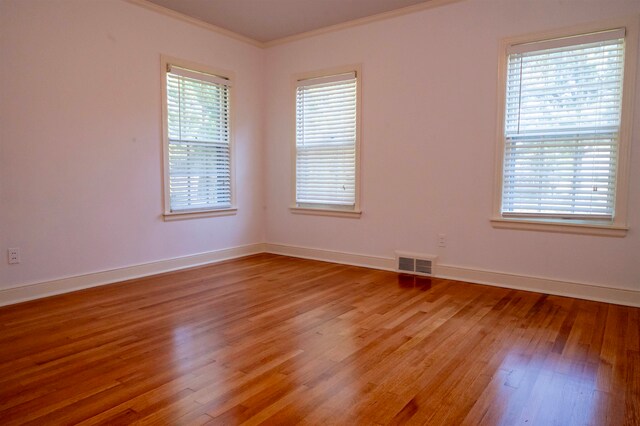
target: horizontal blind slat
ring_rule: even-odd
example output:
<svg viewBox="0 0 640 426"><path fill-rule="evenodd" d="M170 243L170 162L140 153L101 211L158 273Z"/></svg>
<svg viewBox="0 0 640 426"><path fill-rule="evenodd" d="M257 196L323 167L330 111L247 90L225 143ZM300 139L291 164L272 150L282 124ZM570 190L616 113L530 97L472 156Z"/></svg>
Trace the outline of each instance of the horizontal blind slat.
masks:
<svg viewBox="0 0 640 426"><path fill-rule="evenodd" d="M356 93L356 77L353 73L341 76L299 81L297 89L296 98L296 204L317 204L343 206L351 206L355 205Z"/></svg>
<svg viewBox="0 0 640 426"><path fill-rule="evenodd" d="M523 214L544 216L558 213L578 217L612 217L615 197L617 150L620 117L624 44L623 39L603 40L580 43L591 38L576 38L578 44L543 43L536 46L554 46L543 50L528 50L533 47L515 49L508 57L505 112L502 211L505 215Z"/></svg>
<svg viewBox="0 0 640 426"><path fill-rule="evenodd" d="M220 77L175 67L171 67L174 72L167 72L167 107L169 140L168 153L170 207L172 211L200 210L210 208L222 208L231 206L231 190L229 146L230 137L229 96L229 81Z"/></svg>

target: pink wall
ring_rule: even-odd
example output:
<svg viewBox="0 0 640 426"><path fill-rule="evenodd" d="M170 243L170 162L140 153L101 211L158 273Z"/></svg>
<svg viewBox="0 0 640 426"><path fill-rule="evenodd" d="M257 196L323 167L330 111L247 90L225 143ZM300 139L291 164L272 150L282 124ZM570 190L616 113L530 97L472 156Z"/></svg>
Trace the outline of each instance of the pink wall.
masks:
<svg viewBox="0 0 640 426"><path fill-rule="evenodd" d="M638 143L640 107L636 107L635 134L632 145L629 215L630 232L625 239L493 229L490 225L494 167L498 39L640 12L638 0L470 0L262 50L122 1L108 0L0 0L0 256L7 247L21 247L23 263L13 267L0 260L0 289L265 241L390 258L396 250L438 254L442 264L640 290L640 149ZM160 99L160 53L236 72L236 157L238 212L236 216L169 222L163 222ZM290 79L293 74L361 62L363 70L362 219L349 219L290 214L293 109ZM436 247L436 234L447 233L448 244L444 250Z"/></svg>
<svg viewBox="0 0 640 426"><path fill-rule="evenodd" d="M262 140L263 50L122 1L51 0L39 1L3 0L0 6L1 71L0 86L0 216L0 289L189 255L263 241ZM236 167L238 215L234 216L170 222L162 221L161 94L160 53L236 72ZM21 247L22 264L9 266L6 262L6 247Z"/></svg>
<svg viewBox="0 0 640 426"><path fill-rule="evenodd" d="M640 3L636 0L470 0L274 47L267 51L266 134L268 216L266 229L268 242L386 257L394 257L394 250L438 254L441 264L640 290L640 143L640 107L636 107L631 165L629 217L630 230L626 238L618 238L493 229L490 224L494 176L498 42L503 38L640 13ZM291 202L291 150L294 113L290 79L293 74L361 62L363 71L362 203L363 214L360 219L335 218L291 214L287 209ZM447 248L436 248L437 233L447 234Z"/></svg>

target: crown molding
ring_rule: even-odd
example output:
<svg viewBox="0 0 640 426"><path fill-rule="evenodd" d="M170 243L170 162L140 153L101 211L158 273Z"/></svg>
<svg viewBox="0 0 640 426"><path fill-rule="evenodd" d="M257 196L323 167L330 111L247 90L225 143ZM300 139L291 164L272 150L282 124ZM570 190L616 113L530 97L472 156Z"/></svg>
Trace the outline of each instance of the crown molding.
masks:
<svg viewBox="0 0 640 426"><path fill-rule="evenodd" d="M398 9L356 19L281 38L266 42L262 42L240 34L189 16L165 7L158 5L147 0L124 0L124 1L164 15L211 31L260 48L267 48L284 44L324 34L371 23L442 6L463 1L465 0L432 0Z"/></svg>
<svg viewBox="0 0 640 426"><path fill-rule="evenodd" d="M266 48L284 44L324 34L371 23L417 12L459 2L465 0L431 0L417 4L398 9L393 10L340 23L301 33L277 39L263 43Z"/></svg>
<svg viewBox="0 0 640 426"><path fill-rule="evenodd" d="M123 0L126 2L164 15L205 29L228 37L248 44L260 48L264 48L266 44L253 39L223 28L186 15L156 4L146 0Z"/></svg>

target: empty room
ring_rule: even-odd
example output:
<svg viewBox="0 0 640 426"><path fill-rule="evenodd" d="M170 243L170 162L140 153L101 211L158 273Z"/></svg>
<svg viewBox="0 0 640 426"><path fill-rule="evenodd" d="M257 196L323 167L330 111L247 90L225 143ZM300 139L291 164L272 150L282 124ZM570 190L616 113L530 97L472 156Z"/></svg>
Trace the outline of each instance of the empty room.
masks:
<svg viewBox="0 0 640 426"><path fill-rule="evenodd" d="M0 0L0 425L253 425L640 425L640 2L636 0Z"/></svg>

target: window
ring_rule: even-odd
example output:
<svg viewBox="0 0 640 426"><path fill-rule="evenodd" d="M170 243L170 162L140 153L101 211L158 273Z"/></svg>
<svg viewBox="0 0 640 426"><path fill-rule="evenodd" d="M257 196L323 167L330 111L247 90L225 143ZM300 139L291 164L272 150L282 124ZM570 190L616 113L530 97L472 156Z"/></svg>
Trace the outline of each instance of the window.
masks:
<svg viewBox="0 0 640 426"><path fill-rule="evenodd" d="M230 87L230 79L208 71L200 67L182 65L181 61L163 60L163 65L165 80L164 94L165 172L165 219L205 216L233 213L231 165Z"/></svg>
<svg viewBox="0 0 640 426"><path fill-rule="evenodd" d="M623 228L626 208L621 184L625 179L622 163L627 164L629 134L623 127L623 120L629 120L624 113L623 90L630 94L626 87L625 52L626 48L625 27L609 30L531 42L507 43L505 51L504 109L501 119L501 185L499 209L499 219L570 225Z"/></svg>
<svg viewBox="0 0 640 426"><path fill-rule="evenodd" d="M342 216L359 216L358 187L358 152L359 130L358 71L349 71L309 78L296 79L295 196L295 206L292 210L297 213L320 212Z"/></svg>

